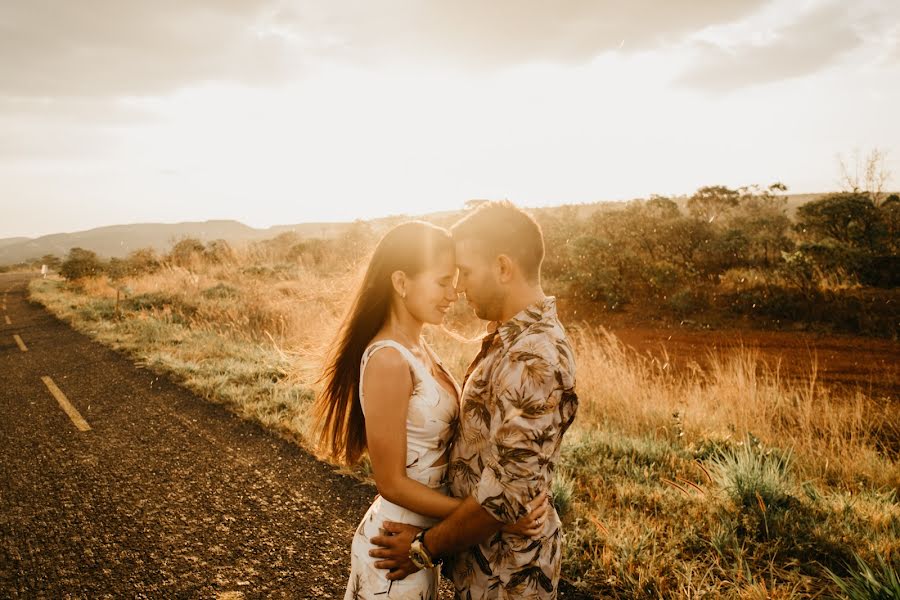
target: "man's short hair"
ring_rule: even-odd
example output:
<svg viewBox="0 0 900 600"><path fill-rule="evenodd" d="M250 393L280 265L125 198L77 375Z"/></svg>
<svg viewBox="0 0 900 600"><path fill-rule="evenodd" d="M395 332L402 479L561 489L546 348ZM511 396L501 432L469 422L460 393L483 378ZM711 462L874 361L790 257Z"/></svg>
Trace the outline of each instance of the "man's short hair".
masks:
<svg viewBox="0 0 900 600"><path fill-rule="evenodd" d="M504 253L519 265L528 281L539 281L540 271L545 251L543 236L540 226L532 216L507 200L484 202L452 226L451 231L454 241L475 240L482 242L486 250L492 258Z"/></svg>

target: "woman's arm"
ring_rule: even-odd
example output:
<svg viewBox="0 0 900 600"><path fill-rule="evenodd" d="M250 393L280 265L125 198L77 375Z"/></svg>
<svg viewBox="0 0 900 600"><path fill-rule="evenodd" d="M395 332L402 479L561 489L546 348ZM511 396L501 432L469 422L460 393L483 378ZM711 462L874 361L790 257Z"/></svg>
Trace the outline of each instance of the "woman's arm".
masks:
<svg viewBox="0 0 900 600"><path fill-rule="evenodd" d="M386 500L423 515L441 519L447 517L461 504L461 500L447 496L409 478L406 473L406 426L408 405L413 389L413 384L409 364L397 349L387 347L373 353L367 363L363 377L363 393L365 404L367 446L378 491Z"/></svg>

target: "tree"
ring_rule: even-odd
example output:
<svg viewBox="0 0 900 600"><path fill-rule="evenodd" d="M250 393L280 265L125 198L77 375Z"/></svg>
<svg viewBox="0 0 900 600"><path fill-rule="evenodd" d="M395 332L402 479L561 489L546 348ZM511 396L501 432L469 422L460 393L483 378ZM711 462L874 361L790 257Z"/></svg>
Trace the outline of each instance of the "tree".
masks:
<svg viewBox="0 0 900 600"><path fill-rule="evenodd" d="M60 274L66 279L70 281L100 275L103 271L103 265L95 252L77 247L73 247L69 252L66 258L60 266Z"/></svg>
<svg viewBox="0 0 900 600"><path fill-rule="evenodd" d="M751 265L761 263L767 267L774 263L781 252L788 250L793 246L788 236L791 222L786 213L787 199L772 192L785 192L788 188L780 183L776 183L763 190L754 185L743 189L738 210L732 222L732 227L741 231L745 237L749 254L746 258L746 262Z"/></svg>
<svg viewBox="0 0 900 600"><path fill-rule="evenodd" d="M886 246L891 255L896 255L900 254L900 196L891 193L879 207L879 211L886 231Z"/></svg>
<svg viewBox="0 0 900 600"><path fill-rule="evenodd" d="M46 254L40 258L41 264L45 264L49 269L54 270L58 270L62 262L60 258L53 254Z"/></svg>
<svg viewBox="0 0 900 600"><path fill-rule="evenodd" d="M585 227L584 222L578 215L578 207L571 205L566 205L558 207L534 210L534 215L542 230L545 244L545 256L542 267L542 272L545 277L560 279L565 279L575 267L571 258L570 247L574 240L580 236Z"/></svg>
<svg viewBox="0 0 900 600"><path fill-rule="evenodd" d="M797 222L794 228L806 239L816 242L830 239L853 248L876 252L886 235L879 211L872 203L868 194L861 192L838 192L800 206L797 211Z"/></svg>
<svg viewBox="0 0 900 600"><path fill-rule="evenodd" d="M854 150L851 156L847 158L839 154L838 159L840 175L839 181L843 191L857 194L862 193L868 196L872 203L878 208L885 199L885 187L893 175L886 164L887 152L876 147L870 150L866 156L862 157L858 148Z"/></svg>
<svg viewBox="0 0 900 600"><path fill-rule="evenodd" d="M723 186L707 186L699 189L687 200L687 207L690 214L696 218L710 223L719 222L738 205L740 198L740 192Z"/></svg>
<svg viewBox="0 0 900 600"><path fill-rule="evenodd" d="M105 271L109 278L114 281L119 281L130 275L130 268L127 260L113 257L109 261L106 266Z"/></svg>

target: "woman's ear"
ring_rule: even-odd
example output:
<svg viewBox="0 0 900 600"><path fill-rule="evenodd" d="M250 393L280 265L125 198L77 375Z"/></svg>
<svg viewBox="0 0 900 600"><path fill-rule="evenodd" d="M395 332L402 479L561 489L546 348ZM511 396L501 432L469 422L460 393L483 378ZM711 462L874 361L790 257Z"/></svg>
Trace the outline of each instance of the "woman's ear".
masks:
<svg viewBox="0 0 900 600"><path fill-rule="evenodd" d="M394 289L401 298L405 298L407 293L406 288L407 281L406 274L402 271L398 270L391 273L391 280Z"/></svg>

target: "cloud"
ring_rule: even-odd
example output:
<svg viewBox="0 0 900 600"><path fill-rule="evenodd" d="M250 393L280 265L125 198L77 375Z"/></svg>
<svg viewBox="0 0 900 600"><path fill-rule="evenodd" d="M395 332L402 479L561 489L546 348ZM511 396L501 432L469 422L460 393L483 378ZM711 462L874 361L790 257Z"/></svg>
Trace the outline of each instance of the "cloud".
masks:
<svg viewBox="0 0 900 600"><path fill-rule="evenodd" d="M353 11L335 11L335 3L311 3L282 11L282 22L302 32L328 32L336 53L372 58L421 58L460 63L466 66L499 66L533 61L578 62L589 60L601 52L624 47L631 50L655 46L711 25L741 18L759 9L769 0L719 0L712 2L701 0L632 0L626 3L610 0L559 0L552 2L541 0L466 0L444 1L396 0L392 2L359 2Z"/></svg>
<svg viewBox="0 0 900 600"><path fill-rule="evenodd" d="M803 18L775 32L774 39L767 43L747 43L726 47L706 42L699 42L694 46L699 55L696 65L676 79L676 83L703 90L722 92L809 75L819 71L835 63L843 56L863 43L863 39L852 25L851 17L843 7L832 4L806 14Z"/></svg>
<svg viewBox="0 0 900 600"><path fill-rule="evenodd" d="M183 1L125 2L118 0L81 0L77 2L57 2L53 0L30 0L26 2L5 2L0 5L0 95L16 97L138 95L169 91L182 85L208 79L266 80L275 77L283 65L278 40L256 36L254 26L267 7L263 0L230 1L198 0Z"/></svg>
<svg viewBox="0 0 900 600"><path fill-rule="evenodd" d="M159 116L139 106L113 98L92 98L70 97L59 98L39 97L0 97L0 162L38 159L83 158L100 148L108 146L115 141L117 128L159 122Z"/></svg>
<svg viewBox="0 0 900 600"><path fill-rule="evenodd" d="M626 51L657 46L708 26L740 19L766 5L769 0L634 0L624 3L613 0L427 0L334 0L160 0L153 2L124 2L120 0L81 0L74 2L33 0L0 3L0 96L93 96L157 94L203 80L232 80L251 83L270 83L299 76L310 63L325 59L363 63L412 59L453 63L469 68L488 68L534 61L581 62L621 45Z"/></svg>
<svg viewBox="0 0 900 600"><path fill-rule="evenodd" d="M101 99L74 97L57 98L47 97L0 97L0 125L7 123L36 123L54 126L61 124L76 123L87 126L105 126L132 125L136 123L158 120L158 115L133 103L112 98Z"/></svg>

